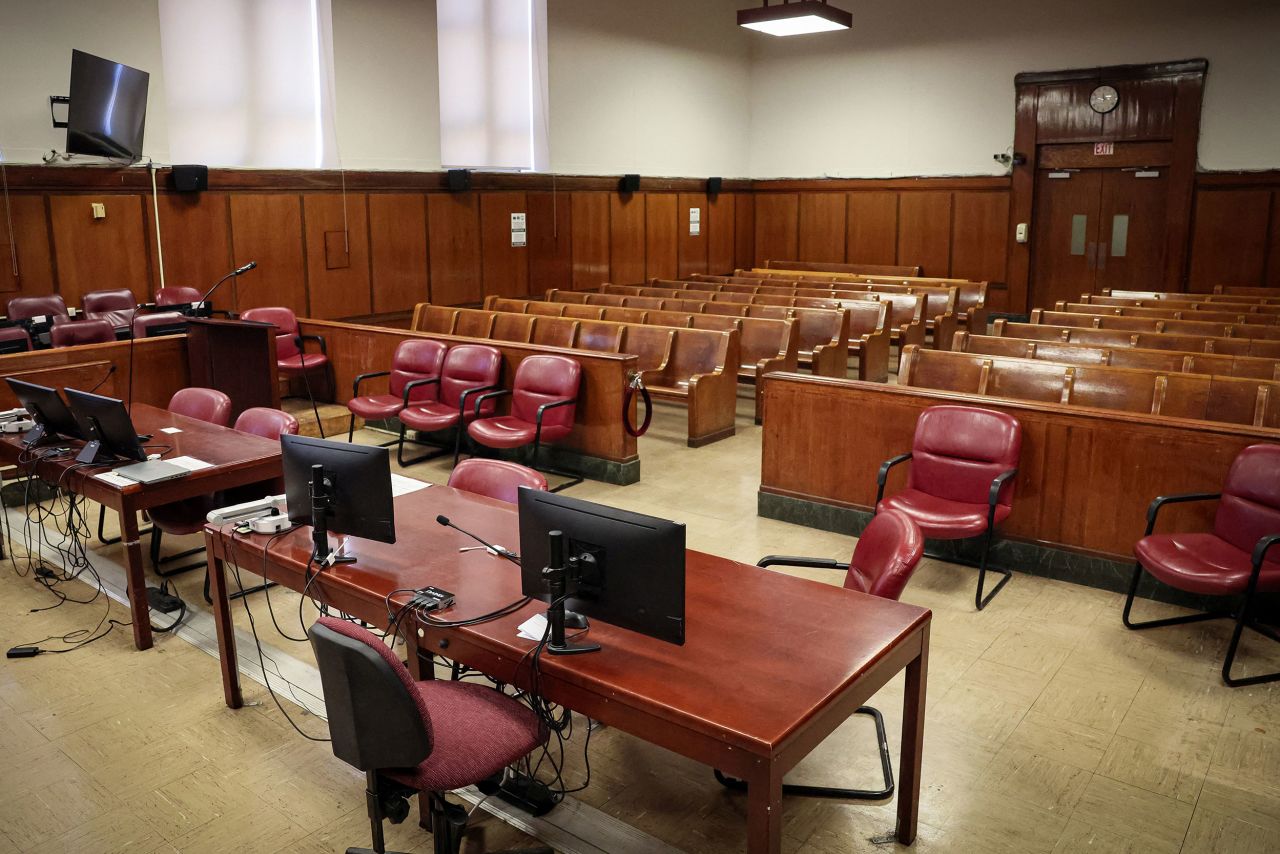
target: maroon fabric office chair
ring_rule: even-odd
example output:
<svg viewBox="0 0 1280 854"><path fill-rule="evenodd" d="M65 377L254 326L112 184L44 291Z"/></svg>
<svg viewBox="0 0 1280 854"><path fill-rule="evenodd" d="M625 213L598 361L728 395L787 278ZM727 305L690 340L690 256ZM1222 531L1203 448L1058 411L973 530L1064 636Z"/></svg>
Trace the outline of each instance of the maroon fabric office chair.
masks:
<svg viewBox="0 0 1280 854"><path fill-rule="evenodd" d="M492 793L505 766L511 765L544 743L547 733L534 713L518 701L482 684L447 680L415 680L393 650L367 630L343 620L322 615L308 631L320 672L334 756L365 773L372 848L347 850L384 853L383 818L400 821L408 814L407 798L419 792L427 794L435 853L456 854L465 830L467 811L446 801L443 793L475 784ZM551 849L544 846L534 850L550 854Z"/></svg>
<svg viewBox="0 0 1280 854"><path fill-rule="evenodd" d="M108 321L97 319L84 320L55 324L50 331L50 340L53 347L61 347L113 342L117 340L114 327Z"/></svg>
<svg viewBox="0 0 1280 854"><path fill-rule="evenodd" d="M917 524L926 538L953 540L985 535L978 564L979 578L975 598L976 608L981 611L1009 580L1013 572L1003 569L991 570L1003 576L987 596L983 595L988 556L995 528L1010 515L1021 445L1021 424L1008 414L971 406L944 405L927 408L918 419L911 452L891 458L882 465L877 476L876 512L891 508L903 512ZM887 498L883 497L887 476L892 466L911 460L907 488ZM939 558L951 562L961 562L953 556Z"/></svg>
<svg viewBox="0 0 1280 854"><path fill-rule="evenodd" d="M397 416L403 408L413 402L434 401L438 395L438 379L448 346L444 343L433 340L404 340L396 347L390 370L363 374L355 378L352 397L347 405L351 413L348 440L353 441L354 425L357 416L367 420L386 420ZM370 378L388 376L388 393L360 396L359 392L361 383Z"/></svg>
<svg viewBox="0 0 1280 854"><path fill-rule="evenodd" d="M547 480L539 472L524 466L507 461L473 458L458 463L451 472L447 485L460 490L489 497L513 504L517 503L519 487L524 486L541 491L548 490Z"/></svg>
<svg viewBox="0 0 1280 854"><path fill-rule="evenodd" d="M55 294L36 297L29 296L17 297L9 300L7 304L7 315L9 320L15 321L28 319L39 316L55 316L68 314L66 305L62 297Z"/></svg>
<svg viewBox="0 0 1280 854"><path fill-rule="evenodd" d="M0 327L0 354L27 351L32 350L32 342L29 333L20 326Z"/></svg>
<svg viewBox="0 0 1280 854"><path fill-rule="evenodd" d="M510 414L474 420L467 428L468 436L481 445L497 449L507 449L532 446L531 467L536 469L541 445L545 442L555 442L568 436L573 428L577 399L581 381L581 367L575 359L554 355L534 355L523 360L518 367L512 389L490 392L481 396L477 404L482 405L500 396L511 395ZM551 491L559 491L580 482L582 478L575 478Z"/></svg>
<svg viewBox="0 0 1280 854"><path fill-rule="evenodd" d="M264 307L249 309L241 314L241 319L249 321L267 323L277 327L277 361L279 373L289 378L300 376L304 381L308 398L311 402L318 430L324 439L324 432L315 398L310 385L310 373L321 372L325 378L328 400L333 398L333 386L329 368L326 343L322 336L300 334L296 316L288 307ZM321 353L305 353L305 344L308 340L317 342Z"/></svg>
<svg viewBox="0 0 1280 854"><path fill-rule="evenodd" d="M184 332L186 317L181 313L176 311L142 315L134 319L132 325L132 334L134 338L144 338L151 337L149 330L169 327L176 331L167 331L163 334L182 334L176 329L181 325Z"/></svg>
<svg viewBox="0 0 1280 854"><path fill-rule="evenodd" d="M200 301L203 294L198 288L184 286L169 286L158 289L155 294L155 301L158 306L183 305L195 303Z"/></svg>
<svg viewBox="0 0 1280 854"><path fill-rule="evenodd" d="M1280 540L1280 445L1258 444L1246 447L1235 458L1220 493L1196 493L1158 497L1149 505L1146 534L1135 546L1136 562L1123 613L1123 622L1129 629L1144 629L1221 618L1234 618L1235 625L1222 668L1222 681L1233 688L1280 680L1280 672L1237 678L1230 675L1243 631L1246 626L1278 642L1280 635L1272 628L1249 619L1256 594L1280 592L1280 550L1270 551ZM1236 607L1184 616L1140 622L1131 620L1132 605L1144 570L1160 582L1188 593L1240 598ZM1215 499L1219 501L1212 528L1209 532L1153 534L1159 512L1163 505Z"/></svg>
<svg viewBox="0 0 1280 854"><path fill-rule="evenodd" d="M399 412L400 428L397 456L400 466L411 465L444 453L444 449L406 461L403 456L405 442L407 429L429 433L451 429L455 429L454 462L456 466L460 454L462 434L466 424L476 418L492 415L496 405L492 400L476 402L475 397L498 388L503 362L502 353L494 347L475 344L462 344L449 349L442 363L438 380L423 380L423 384L435 384L438 388L436 399L412 403Z"/></svg>
<svg viewBox="0 0 1280 854"><path fill-rule="evenodd" d="M893 600L898 599L924 553L924 537L920 529L907 514L894 510L885 510L872 517L859 538L849 564L829 559L772 555L762 558L757 565L761 567L788 566L839 570L845 572L844 588ZM784 784L785 794L859 800L883 800L893 796L895 787L883 717L877 709L864 705L854 712L872 717L876 725L884 788L865 790L820 786ZM714 774L722 784L730 788L745 789L745 782L725 776L717 770Z"/></svg>

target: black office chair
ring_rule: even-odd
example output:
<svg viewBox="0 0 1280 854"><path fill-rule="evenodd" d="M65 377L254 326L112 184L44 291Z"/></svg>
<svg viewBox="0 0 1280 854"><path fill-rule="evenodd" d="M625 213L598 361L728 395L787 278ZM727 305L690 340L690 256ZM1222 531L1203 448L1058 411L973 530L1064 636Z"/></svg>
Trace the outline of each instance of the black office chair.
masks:
<svg viewBox="0 0 1280 854"><path fill-rule="evenodd" d="M320 617L309 631L321 676L334 755L367 774L366 794L373 848L347 848L347 854L386 854L382 823L385 817L398 824L409 814L408 798L420 792L427 793L435 854L458 854L466 826L467 810L444 800L444 792L478 784L485 793L496 792L504 769L544 743L547 733L531 710L494 689L474 683L440 680L416 681L391 649L366 629L333 617ZM505 854L554 854L546 845Z"/></svg>

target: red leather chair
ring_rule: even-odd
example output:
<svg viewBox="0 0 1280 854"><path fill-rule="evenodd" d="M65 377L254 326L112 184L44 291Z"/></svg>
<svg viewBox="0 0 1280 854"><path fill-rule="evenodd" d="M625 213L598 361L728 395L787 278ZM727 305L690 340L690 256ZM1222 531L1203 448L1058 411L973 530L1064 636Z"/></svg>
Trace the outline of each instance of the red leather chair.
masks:
<svg viewBox="0 0 1280 854"><path fill-rule="evenodd" d="M449 349L442 363L438 380L423 380L423 384L438 385L437 399L410 404L399 412L400 429L397 459L402 468L439 455L444 451L424 455L408 461L403 458L404 443L407 429L429 433L456 428L454 462L456 466L460 452L463 429L468 422L478 417L490 415L495 411L495 402L482 400L473 404L473 396L484 394L498 388L503 362L501 352L489 345L462 344Z"/></svg>
<svg viewBox="0 0 1280 854"><path fill-rule="evenodd" d="M134 319L132 326L132 334L134 338L146 338L158 334L180 334L185 331L187 317L178 311L152 314L141 315ZM159 330L154 333L150 330Z"/></svg>
<svg viewBox="0 0 1280 854"><path fill-rule="evenodd" d="M429 381L439 378L442 364L448 349L446 344L433 340L403 340L396 348L390 370L363 374L356 377L353 386L353 394L347 405L351 413L348 440L353 441L354 425L357 416L369 420L383 420L395 417L412 402L436 400L438 392L437 383ZM369 379L388 375L388 393L361 396L359 392L361 383Z"/></svg>
<svg viewBox="0 0 1280 854"><path fill-rule="evenodd" d="M129 330L136 315L137 299L130 289L97 290L84 295L82 302L86 319L104 320L117 330Z"/></svg>
<svg viewBox="0 0 1280 854"><path fill-rule="evenodd" d="M7 354L32 350L32 343L30 335L25 329L19 326L0 327L0 354Z"/></svg>
<svg viewBox="0 0 1280 854"><path fill-rule="evenodd" d="M971 406L944 405L927 408L918 419L911 452L891 458L882 465L877 476L876 512L891 508L902 511L918 525L925 537L943 540L966 539L984 534L975 603L981 611L1013 575L1010 570L992 569L1003 577L984 599L983 592L990 546L996 527L1010 514L1021 447L1021 424L1008 414ZM883 497L887 477L892 466L911 460L907 488L887 498ZM952 556L944 559L957 562Z"/></svg>
<svg viewBox="0 0 1280 854"><path fill-rule="evenodd" d="M199 302L204 294L196 288L185 286L167 286L157 290L155 296L156 305L163 306L189 305Z"/></svg>
<svg viewBox="0 0 1280 854"><path fill-rule="evenodd" d="M55 294L36 297L24 296L10 299L7 304L7 315L9 320L13 321L24 320L40 316L49 316L68 315L68 310L62 297Z"/></svg>
<svg viewBox="0 0 1280 854"><path fill-rule="evenodd" d="M53 347L60 347L113 342L117 340L114 326L105 320L97 319L87 319L73 322L55 324L50 331L50 340Z"/></svg>
<svg viewBox="0 0 1280 854"><path fill-rule="evenodd" d="M310 386L309 375L318 371L324 373L329 399L334 395L325 340L319 335L300 335L296 317L288 307L266 307L249 309L241 314L241 319L249 321L267 323L277 327L277 356L279 373L289 378L301 376L304 381L308 397L312 404L317 426L323 439L324 433L315 399ZM321 353L305 353L305 342L309 340L316 342L320 346Z"/></svg>
<svg viewBox="0 0 1280 854"><path fill-rule="evenodd" d="M546 731L535 714L523 704L490 687L471 682L436 679L416 681L393 650L367 630L343 620L322 615L309 631L322 682L334 755L366 774L367 804L374 852L386 852L382 819L403 820L409 809L407 798L419 792L427 794L435 854L456 854L465 831L467 810L447 802L443 793L475 784L492 794L505 767L520 760L546 741ZM551 854L551 849L543 846L527 854Z"/></svg>
<svg viewBox="0 0 1280 854"><path fill-rule="evenodd" d="M536 470L541 443L561 440L572 432L582 370L576 360L567 357L554 355L534 355L523 360L518 367L512 389L486 393L478 399L478 407L500 396L512 395L509 415L481 418L474 421L467 428L468 435L479 444L490 448L507 449L532 445L531 463ZM551 491L558 491L582 481L577 477Z"/></svg>
<svg viewBox="0 0 1280 854"><path fill-rule="evenodd" d="M1232 688L1280 680L1280 672L1235 679L1230 674L1245 626L1280 642L1280 634L1270 627L1249 621L1255 594L1280 592L1280 553L1269 558L1269 550L1280 541L1280 445L1258 444L1247 447L1236 456L1220 493L1197 493L1158 497L1149 505L1145 537L1134 546L1137 559L1123 612L1123 622L1129 629L1144 629L1228 617L1236 621L1222 669L1223 681ZM1185 616L1137 622L1130 619L1133 602L1144 570L1162 583L1186 592L1210 596L1241 597L1237 607ZM1219 501L1211 532L1153 534L1159 512L1163 505L1215 499Z"/></svg>
<svg viewBox="0 0 1280 854"><path fill-rule="evenodd" d="M537 471L515 463L499 460L472 458L458 463L451 472L447 485L460 490L489 497L513 504L517 503L519 487L524 486L544 492L549 488L546 479Z"/></svg>
<svg viewBox="0 0 1280 854"><path fill-rule="evenodd" d="M903 512L885 509L872 518L858 539L850 563L842 563L830 559L773 555L762 558L757 565L763 568L776 565L838 570L845 572L844 588L897 601L924 553L924 538L918 526ZM883 800L893 796L895 787L887 737L881 713L873 707L862 706L854 712L872 717L876 727L884 787L876 790L862 790L822 786L783 784L784 794L859 800ZM745 782L724 776L718 769L714 774L722 784L730 788L746 789Z"/></svg>

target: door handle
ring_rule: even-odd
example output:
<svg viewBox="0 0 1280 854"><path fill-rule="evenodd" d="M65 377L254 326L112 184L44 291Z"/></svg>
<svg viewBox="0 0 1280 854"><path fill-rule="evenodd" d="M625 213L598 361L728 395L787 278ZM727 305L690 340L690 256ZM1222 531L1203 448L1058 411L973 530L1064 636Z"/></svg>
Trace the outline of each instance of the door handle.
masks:
<svg viewBox="0 0 1280 854"><path fill-rule="evenodd" d="M1106 267L1106 260L1108 243L1104 242L1097 243L1097 262L1096 266L1099 271L1104 271Z"/></svg>

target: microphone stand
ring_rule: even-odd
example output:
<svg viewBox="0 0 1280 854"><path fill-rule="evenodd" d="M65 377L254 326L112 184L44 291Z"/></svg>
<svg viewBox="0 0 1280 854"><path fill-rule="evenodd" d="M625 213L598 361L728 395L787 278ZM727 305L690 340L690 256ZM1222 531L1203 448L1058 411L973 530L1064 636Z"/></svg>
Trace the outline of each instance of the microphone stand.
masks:
<svg viewBox="0 0 1280 854"><path fill-rule="evenodd" d="M210 298L220 287L228 279L237 277L256 268L257 264L255 260L243 266L232 271L221 278L203 295L197 305L202 306L206 304Z"/></svg>

